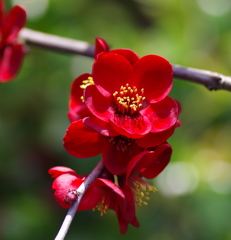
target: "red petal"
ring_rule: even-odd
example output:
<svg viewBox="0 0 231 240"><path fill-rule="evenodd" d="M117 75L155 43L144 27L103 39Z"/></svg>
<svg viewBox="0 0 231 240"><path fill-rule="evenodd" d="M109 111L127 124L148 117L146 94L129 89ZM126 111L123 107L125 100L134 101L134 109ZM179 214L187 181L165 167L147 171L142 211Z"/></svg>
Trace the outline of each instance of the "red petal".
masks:
<svg viewBox="0 0 231 240"><path fill-rule="evenodd" d="M0 82L6 82L10 80L15 77L16 74L19 69L20 66L24 55L23 46L24 45L18 44L13 44L6 47L5 47L2 58L0 64Z"/></svg>
<svg viewBox="0 0 231 240"><path fill-rule="evenodd" d="M172 152L172 149L170 145L168 144L164 144L160 146L155 150L155 158L153 159L153 163L151 164L146 168L141 171L142 174L145 178L150 179L154 178L161 173L168 164L170 160Z"/></svg>
<svg viewBox="0 0 231 240"><path fill-rule="evenodd" d="M115 91L119 91L121 86L124 86L131 81L132 73L132 67L130 63L127 59L120 55L110 52L108 53L101 53L98 57L93 66L92 74L94 79L95 84L99 90L104 96L108 96L112 95Z"/></svg>
<svg viewBox="0 0 231 240"><path fill-rule="evenodd" d="M108 111L112 104L112 98L110 97L104 97L98 90L95 85L91 85L86 88L84 97L85 103L89 109L92 113L94 115L102 120L107 122L108 120Z"/></svg>
<svg viewBox="0 0 231 240"><path fill-rule="evenodd" d="M172 127L164 131L155 133L150 133L145 136L141 138L137 139L137 143L140 147L147 148L156 146L164 142L174 133L175 127L175 126Z"/></svg>
<svg viewBox="0 0 231 240"><path fill-rule="evenodd" d="M124 190L125 198L127 205L125 209L124 210L123 205L121 208L121 204L117 205L116 213L117 215L118 221L120 226L120 230L121 234L125 234L127 230L128 226L128 224L133 224L133 226L138 227L139 227L139 224L136 218L135 213L136 215L134 199L132 192L129 188L125 186Z"/></svg>
<svg viewBox="0 0 231 240"><path fill-rule="evenodd" d="M90 128L85 126L82 122L82 120L78 120L78 121L71 123L66 132L66 134L63 139L64 141L64 147L68 153L75 157L80 158L87 158L92 157L98 155L102 152L102 147L103 147L101 142L100 135L96 132Z"/></svg>
<svg viewBox="0 0 231 240"><path fill-rule="evenodd" d="M112 50L110 51L116 54L118 54L125 57L130 63L132 65L133 65L139 60L139 56L136 53L129 49L114 49L116 50Z"/></svg>
<svg viewBox="0 0 231 240"><path fill-rule="evenodd" d="M131 173L138 172L149 165L155 157L155 152L153 151L145 151L140 153L134 157L132 159L127 166L126 173L126 181L127 181Z"/></svg>
<svg viewBox="0 0 231 240"><path fill-rule="evenodd" d="M115 136L119 135L119 133L115 131L113 127L108 123L101 120L95 117L88 117L84 119L83 120L83 124L86 126L91 128L100 134L106 136Z"/></svg>
<svg viewBox="0 0 231 240"><path fill-rule="evenodd" d="M4 16L5 8L4 0L0 0L0 29L2 30L4 20Z"/></svg>
<svg viewBox="0 0 231 240"><path fill-rule="evenodd" d="M165 59L159 56L155 55L148 55L143 57L138 61L137 61L133 67L133 76L134 74L133 84L139 89L144 89L144 95L148 101L153 102L157 102L161 100L168 95L172 87L173 77L173 71L170 63Z"/></svg>
<svg viewBox="0 0 231 240"><path fill-rule="evenodd" d="M95 41L95 49L94 58L96 59L98 54L102 52L107 52L109 51L109 47L106 41L101 38L96 38Z"/></svg>
<svg viewBox="0 0 231 240"><path fill-rule="evenodd" d="M172 98L168 97L166 97L161 101L156 103L150 104L150 107L140 111L141 114L147 116L152 124L152 127L151 132L160 132L165 130L171 127L176 123L178 115L178 107L176 103Z"/></svg>
<svg viewBox="0 0 231 240"><path fill-rule="evenodd" d="M121 116L110 112L109 117L110 121L117 132L121 133L120 134L125 136L129 138L139 138L143 136L144 135L148 134L151 130L152 125L151 124L148 118L145 116L140 115L140 116L131 117L126 115L121 115Z"/></svg>
<svg viewBox="0 0 231 240"><path fill-rule="evenodd" d="M86 106L86 104L82 101L81 96L85 95L84 94L84 90L79 87L83 84L82 81L85 80L86 80L92 75L85 73L76 78L72 84L71 89L69 105L70 112L69 110L68 115L71 122L76 121L85 117L93 115L91 113Z"/></svg>
<svg viewBox="0 0 231 240"><path fill-rule="evenodd" d="M122 139L121 136L115 137L113 137L115 138L111 141L110 142L110 138L104 138L102 155L104 162L105 167L113 174L115 175L119 175L125 173L127 165L132 158L141 151L144 150L138 146L137 145L135 141L131 141L130 143L126 142L126 139L124 138L125 143L122 142L123 138Z"/></svg>
<svg viewBox="0 0 231 240"><path fill-rule="evenodd" d="M110 192L113 191L117 196L118 197L122 200L126 199L125 198L125 196L122 190L117 185L110 181L111 180L101 178L97 178L97 179L96 183L97 187L108 187ZM113 200L115 200L114 198Z"/></svg>
<svg viewBox="0 0 231 240"><path fill-rule="evenodd" d="M49 169L48 173L52 175L51 176L52 178L56 178L63 174L67 173L71 173L77 176L78 177L79 177L74 170L71 169L66 167L60 166L56 166L58 167L54 167L50 169Z"/></svg>
<svg viewBox="0 0 231 240"><path fill-rule="evenodd" d="M78 178L74 175L66 173L61 175L55 179L52 185L52 188L56 190L54 194L54 196L56 200L61 206L65 208L69 208L71 204L67 204L64 200L69 190L74 190L78 188L83 181L83 180Z"/></svg>
<svg viewBox="0 0 231 240"><path fill-rule="evenodd" d="M82 184L83 180L71 174L64 174L55 179L53 183L52 188L56 190L54 194L55 198L62 207L67 208L71 206L65 202L65 199L69 190L75 190ZM89 188L84 195L77 210L79 211L81 210L85 210L94 208L98 203L100 199L100 193L98 187L96 187L95 182L89 187Z"/></svg>
<svg viewBox="0 0 231 240"><path fill-rule="evenodd" d="M19 31L24 27L26 20L26 13L24 9L19 6L16 5L10 10L4 20L4 37L6 37L6 43L12 43L12 41L14 41L17 36Z"/></svg>

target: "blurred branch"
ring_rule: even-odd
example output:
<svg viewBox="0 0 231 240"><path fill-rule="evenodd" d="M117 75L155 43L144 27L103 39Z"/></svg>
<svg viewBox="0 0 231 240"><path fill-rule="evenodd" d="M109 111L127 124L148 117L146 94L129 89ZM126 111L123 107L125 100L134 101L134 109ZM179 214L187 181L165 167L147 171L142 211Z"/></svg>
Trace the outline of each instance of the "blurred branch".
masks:
<svg viewBox="0 0 231 240"><path fill-rule="evenodd" d="M178 65L172 65L173 69L173 73L174 77L192 82L198 83L203 85L207 87L210 90L215 90L222 89L226 90L231 91L231 78L230 76L226 76L218 73L209 71L196 69L192 68L183 67Z"/></svg>
<svg viewBox="0 0 231 240"><path fill-rule="evenodd" d="M57 36L40 32L25 28L21 30L19 34L19 38L29 45L36 46L60 52L67 53L77 54L92 57L94 56L94 46L82 41L74 40L67 38Z"/></svg>
<svg viewBox="0 0 231 240"><path fill-rule="evenodd" d="M97 177L98 177L103 170L104 168L103 160L101 159L100 161L90 174L88 176L85 180L79 187L76 191L76 194L77 198L75 202L69 209L64 220L60 229L55 239L56 240L64 240L72 221L74 217L80 202L84 194Z"/></svg>
<svg viewBox="0 0 231 240"><path fill-rule="evenodd" d="M92 57L94 57L94 46L82 41L74 40L49 34L47 34L25 28L20 31L19 37L29 45L42 47L47 49L66 53L77 54ZM222 89L226 90L231 91L231 77L220 74L219 73L202 70L191 68L184 67L176 65L172 65L173 69L173 77L204 85L206 87L210 90L215 90Z"/></svg>

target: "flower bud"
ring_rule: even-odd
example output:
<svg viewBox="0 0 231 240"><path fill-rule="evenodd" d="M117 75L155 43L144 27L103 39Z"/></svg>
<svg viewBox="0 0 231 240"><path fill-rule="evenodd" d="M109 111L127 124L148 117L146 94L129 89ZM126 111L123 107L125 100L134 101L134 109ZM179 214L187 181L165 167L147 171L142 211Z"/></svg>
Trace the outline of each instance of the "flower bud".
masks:
<svg viewBox="0 0 231 240"><path fill-rule="evenodd" d="M64 201L68 204L74 204L74 203L77 199L78 195L76 191L77 190L72 190L70 188L66 195L64 199Z"/></svg>

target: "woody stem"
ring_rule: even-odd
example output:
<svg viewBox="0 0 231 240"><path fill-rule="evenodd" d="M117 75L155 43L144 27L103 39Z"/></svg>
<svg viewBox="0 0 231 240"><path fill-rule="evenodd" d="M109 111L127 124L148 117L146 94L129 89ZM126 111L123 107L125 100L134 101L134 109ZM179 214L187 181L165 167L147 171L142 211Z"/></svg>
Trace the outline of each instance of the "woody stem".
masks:
<svg viewBox="0 0 231 240"><path fill-rule="evenodd" d="M103 170L104 168L103 160L101 159L97 165L93 170L88 176L85 180L79 187L76 191L77 193L77 198L75 202L69 209L61 226L59 231L54 240L64 240L72 221L75 215L77 209L84 194L97 177L98 177Z"/></svg>
<svg viewBox="0 0 231 240"><path fill-rule="evenodd" d="M55 51L60 52L73 54L77 54L90 57L94 57L94 46L93 46L86 42L75 40L57 36L36 31L25 28L20 31L19 36L27 44L32 46L36 46ZM173 69L173 76L176 78L196 83L201 84L208 88L210 90L215 90L222 89L226 90L231 91L231 77L227 76L214 72L185 67L177 65L172 65Z"/></svg>
<svg viewBox="0 0 231 240"><path fill-rule="evenodd" d="M74 54L77 54L90 57L94 57L94 46L93 46L86 42L71 39L57 36L36 31L25 28L19 32L19 38L25 41L28 45L41 47L46 49L53 50L59 52ZM172 65L173 69L173 76L176 78L196 83L201 84L208 88L209 90L213 90L224 89L231 92L231 77L227 76L214 72L192 68L189 68L176 65Z"/></svg>

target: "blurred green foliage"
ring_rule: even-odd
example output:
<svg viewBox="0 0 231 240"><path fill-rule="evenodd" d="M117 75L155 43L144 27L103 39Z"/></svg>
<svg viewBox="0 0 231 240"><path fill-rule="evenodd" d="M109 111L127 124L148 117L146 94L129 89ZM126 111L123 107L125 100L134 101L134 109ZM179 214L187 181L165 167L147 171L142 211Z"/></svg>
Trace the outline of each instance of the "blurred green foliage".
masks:
<svg viewBox="0 0 231 240"><path fill-rule="evenodd" d="M31 48L16 79L0 86L0 180L1 184L0 211L0 240L30 240L53 239L59 229L67 210L60 207L53 198L53 192L51 188L52 180L46 171L53 166L62 165L75 169L79 174L88 174L95 165L99 158L89 159L76 159L68 155L62 146L62 138L69 123L67 118L69 89L73 79L83 72L90 72L93 60L85 57L61 54L37 48ZM231 123L230 93L225 91L210 92L202 86L180 80L175 80L171 96L181 102L182 112L180 119L183 124L170 139L173 149L172 163L179 162L188 162L197 170L197 181L193 190L176 195L160 191L152 195L148 205L137 209L137 215L141 225L139 229L131 227L125 236L120 235L114 211L101 218L97 212L86 211L77 213L66 240L104 239L185 240L231 240L231 234L231 192L230 149ZM195 0L147 0L141 1L123 0L80 0L76 1L46 0L40 1L30 0L30 8L38 10L40 5L48 3L45 11L33 16L32 12L26 27L36 30L93 43L96 37L102 37L114 48L130 48L140 55L157 54L167 58L171 63L208 70L230 75L231 63L231 44L230 5L227 1ZM12 7L12 2L6 1L7 8ZM225 169L218 167L220 163L225 164ZM174 174L171 180L174 185ZM219 12L220 7L225 10ZM20 1L25 4L29 1ZM158 185L158 181L153 182Z"/></svg>

